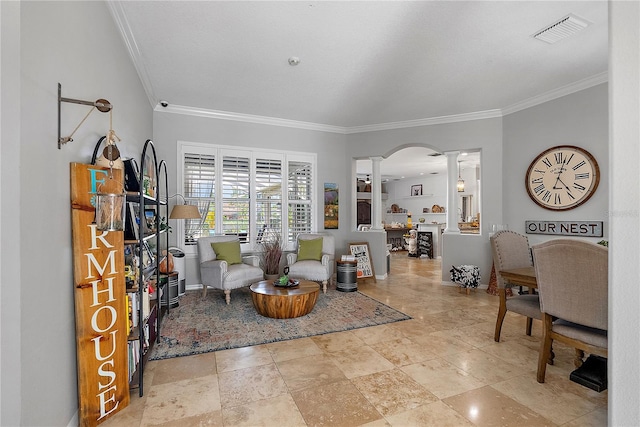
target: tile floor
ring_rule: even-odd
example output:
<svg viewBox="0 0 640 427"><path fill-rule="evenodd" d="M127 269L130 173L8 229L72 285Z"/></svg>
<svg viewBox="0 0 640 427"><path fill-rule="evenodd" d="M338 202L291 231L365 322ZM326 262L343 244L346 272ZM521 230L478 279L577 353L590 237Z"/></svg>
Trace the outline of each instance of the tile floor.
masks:
<svg viewBox="0 0 640 427"><path fill-rule="evenodd" d="M360 291L412 316L413 320L283 342L150 362L145 373L145 397L132 390L131 405L101 425L110 426L375 426L607 426L607 392L598 393L570 381L573 349L555 344L555 365L548 367L545 385L537 383L535 377L541 324L535 322L533 337L525 336L525 319L508 313L499 344L492 340L499 299L480 289L467 295L454 288L440 285L440 261L410 258L401 252L392 254L391 275L375 284L359 284Z"/></svg>

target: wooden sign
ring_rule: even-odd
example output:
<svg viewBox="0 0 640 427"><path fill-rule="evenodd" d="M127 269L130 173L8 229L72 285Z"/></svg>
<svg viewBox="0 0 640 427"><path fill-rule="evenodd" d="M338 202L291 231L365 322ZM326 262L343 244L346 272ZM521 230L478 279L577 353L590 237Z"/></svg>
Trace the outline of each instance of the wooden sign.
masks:
<svg viewBox="0 0 640 427"><path fill-rule="evenodd" d="M369 244L366 242L360 242L358 243L349 243L350 252L355 258L357 262L357 269L356 271L358 280L372 277L375 283L377 283L373 266L370 255Z"/></svg>
<svg viewBox="0 0 640 427"><path fill-rule="evenodd" d="M126 288L124 273L124 243L122 231L105 232L97 230L95 223L95 196L101 184L108 179L109 170L98 166L75 163L71 163L71 196L75 310L79 407L79 425L84 426L96 426L128 405L129 400ZM114 178L121 185L123 179L121 170L113 170Z"/></svg>
<svg viewBox="0 0 640 427"><path fill-rule="evenodd" d="M566 236L597 237L603 237L603 221L537 221L527 220L525 223L525 229L527 234L559 235Z"/></svg>

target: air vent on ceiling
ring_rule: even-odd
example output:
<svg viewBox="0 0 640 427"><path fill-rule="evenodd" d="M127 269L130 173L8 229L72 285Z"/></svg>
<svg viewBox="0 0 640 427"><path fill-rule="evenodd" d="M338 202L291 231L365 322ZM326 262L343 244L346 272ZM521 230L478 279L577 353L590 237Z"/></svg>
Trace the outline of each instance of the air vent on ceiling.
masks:
<svg viewBox="0 0 640 427"><path fill-rule="evenodd" d="M558 41L571 36L590 25L590 22L573 14L569 14L557 22L533 34L532 37L550 44L556 43Z"/></svg>

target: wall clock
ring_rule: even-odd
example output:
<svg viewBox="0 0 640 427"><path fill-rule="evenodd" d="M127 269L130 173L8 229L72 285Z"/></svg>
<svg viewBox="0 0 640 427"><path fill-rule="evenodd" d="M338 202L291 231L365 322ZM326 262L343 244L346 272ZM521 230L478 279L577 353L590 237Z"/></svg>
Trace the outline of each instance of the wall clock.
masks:
<svg viewBox="0 0 640 427"><path fill-rule="evenodd" d="M525 177L525 185L530 198L540 206L546 209L561 211L575 208L586 202L597 189L600 178L599 167L596 160L587 150L574 146L564 145L549 148L538 155L531 163Z"/></svg>

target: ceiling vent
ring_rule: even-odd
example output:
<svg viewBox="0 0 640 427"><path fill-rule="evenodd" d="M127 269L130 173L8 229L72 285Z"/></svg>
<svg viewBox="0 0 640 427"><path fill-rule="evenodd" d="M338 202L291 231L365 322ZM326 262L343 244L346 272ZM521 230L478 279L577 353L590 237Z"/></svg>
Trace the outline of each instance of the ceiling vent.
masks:
<svg viewBox="0 0 640 427"><path fill-rule="evenodd" d="M532 35L533 38L552 44L571 36L590 25L591 23L582 18L580 18L573 14L569 14L557 22L539 31Z"/></svg>

